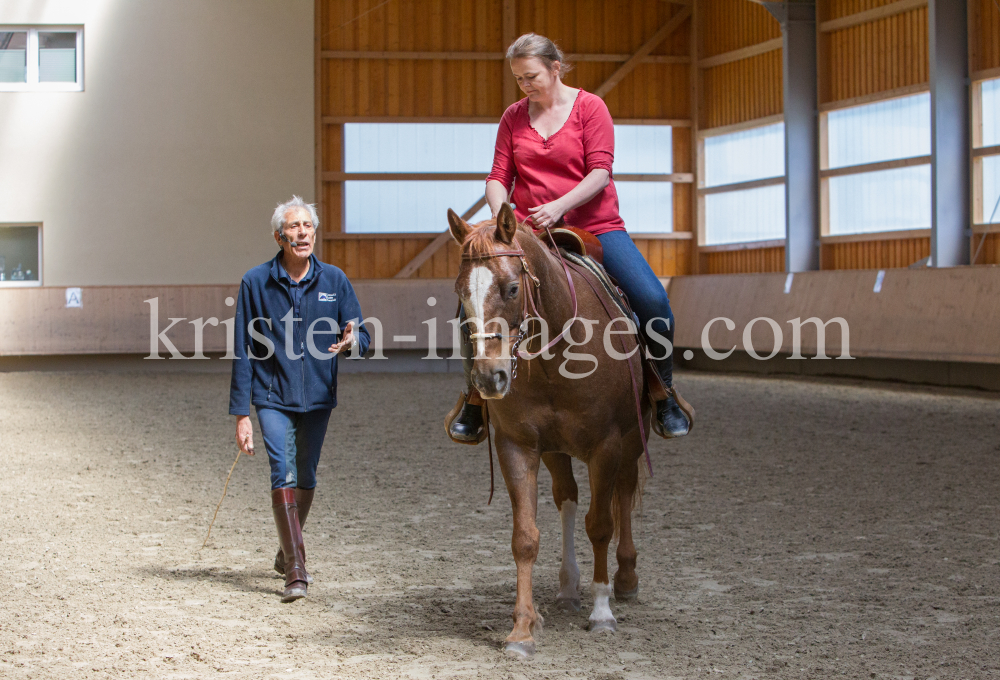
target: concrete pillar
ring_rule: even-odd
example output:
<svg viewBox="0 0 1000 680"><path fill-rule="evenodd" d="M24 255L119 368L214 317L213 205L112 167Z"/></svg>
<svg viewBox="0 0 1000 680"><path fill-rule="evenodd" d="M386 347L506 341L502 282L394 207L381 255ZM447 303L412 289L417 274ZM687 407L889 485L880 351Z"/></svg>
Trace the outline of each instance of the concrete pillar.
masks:
<svg viewBox="0 0 1000 680"><path fill-rule="evenodd" d="M763 4L781 24L783 37L783 79L786 187L786 240L785 255L787 272L819 270L819 175L818 106L816 8L812 1L764 2Z"/></svg>
<svg viewBox="0 0 1000 680"><path fill-rule="evenodd" d="M931 264L937 268L969 264L970 195L969 156L970 151L967 22L967 3L963 0L929 0L929 57L931 108L931 207L932 211Z"/></svg>

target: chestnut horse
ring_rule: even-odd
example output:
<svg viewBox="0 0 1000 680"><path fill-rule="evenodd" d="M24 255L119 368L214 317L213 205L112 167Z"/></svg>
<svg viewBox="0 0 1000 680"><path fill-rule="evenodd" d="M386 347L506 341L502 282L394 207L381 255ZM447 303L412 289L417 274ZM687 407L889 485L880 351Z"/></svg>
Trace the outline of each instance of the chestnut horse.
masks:
<svg viewBox="0 0 1000 680"><path fill-rule="evenodd" d="M455 287L473 331L476 356L471 380L487 402L489 423L494 426L497 455L513 509L512 550L517 569L517 590L513 629L506 639L506 651L527 656L535 652L534 636L544 623L533 605L532 572L539 548L539 532L536 526L538 463L544 462L553 479L553 495L562 523L562 558L557 606L580 610L579 575L573 543L578 490L572 471L571 456L588 466L592 502L584 520L594 553L593 596L590 631L614 631L617 623L611 610L607 557L609 543L616 534L619 539L613 593L619 601L637 596L636 552L631 533L631 511L638 494L639 466L651 410L648 398L641 398L641 429L637 408L643 377L635 336L624 335L629 327L621 316L611 336L618 358L613 360L605 349L605 328L611 321L609 310L617 310L609 296L602 305L600 285L592 286L580 273L565 266L524 223L518 224L511 207L505 203L496 218L470 226L451 210L448 214L451 234L462 247L463 258ZM528 315L544 321L555 337L574 317L595 322L576 321L569 332L574 348L561 336L551 348L555 360L538 359L543 340L540 320L524 325L540 329L518 349L517 332ZM589 353L593 360L573 358Z"/></svg>

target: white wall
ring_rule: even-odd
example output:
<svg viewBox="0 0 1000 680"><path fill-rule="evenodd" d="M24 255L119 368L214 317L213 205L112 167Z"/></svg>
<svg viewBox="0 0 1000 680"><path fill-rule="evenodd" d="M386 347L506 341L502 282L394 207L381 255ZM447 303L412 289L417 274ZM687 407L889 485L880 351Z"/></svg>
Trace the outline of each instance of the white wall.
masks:
<svg viewBox="0 0 1000 680"><path fill-rule="evenodd" d="M31 93L0 92L0 222L43 222L43 286L236 283L245 270L271 257L276 250L267 225L274 205L296 193L314 201L313 0L3 0L0 4L0 24L83 24L85 92Z"/></svg>

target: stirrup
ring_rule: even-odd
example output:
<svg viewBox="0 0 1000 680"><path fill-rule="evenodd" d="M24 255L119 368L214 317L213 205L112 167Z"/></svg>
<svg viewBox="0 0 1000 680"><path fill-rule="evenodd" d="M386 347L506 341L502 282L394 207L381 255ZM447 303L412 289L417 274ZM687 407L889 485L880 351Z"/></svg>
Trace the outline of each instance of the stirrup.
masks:
<svg viewBox="0 0 1000 680"><path fill-rule="evenodd" d="M446 416L444 421L444 425L447 436L454 442L460 444L477 445L487 438L487 428L485 424L485 417L483 418L484 424L483 429L476 440L463 440L454 438L451 433L451 426L461 412L466 402L467 398L465 394L460 392L459 397L454 407Z"/></svg>

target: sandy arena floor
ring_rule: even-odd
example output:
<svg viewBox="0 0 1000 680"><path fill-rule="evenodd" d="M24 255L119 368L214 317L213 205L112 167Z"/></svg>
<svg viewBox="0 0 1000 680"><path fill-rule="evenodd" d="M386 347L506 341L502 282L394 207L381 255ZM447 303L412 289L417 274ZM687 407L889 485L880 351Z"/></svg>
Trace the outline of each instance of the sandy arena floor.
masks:
<svg viewBox="0 0 1000 680"><path fill-rule="evenodd" d="M575 615L555 611L559 549L558 520L544 472L539 516L542 544L536 572L536 602L547 620L537 656L527 662L505 657L499 648L510 627L514 588L509 502L498 476L498 495L489 508L486 447L461 447L446 441L440 422L459 389L456 375L355 375L344 377L321 465L319 493L305 533L310 567L316 579L308 600L284 606L278 598L282 582L271 570L276 540L269 506L266 456L240 460L207 549L198 551L235 453L227 407L228 375L21 374L0 374L0 496L4 505L0 539L0 678L450 678L986 678L1000 675L1000 464L999 400L988 395L865 385L684 374L680 383L700 414L698 426L685 441L652 443L655 477L648 482L638 534L640 592L637 604L612 604L620 624L616 636L586 632L590 595ZM576 548L585 584L593 562L581 519L589 499L582 497Z"/></svg>

